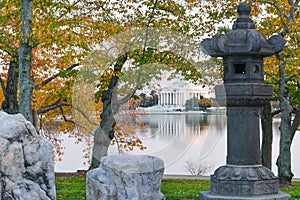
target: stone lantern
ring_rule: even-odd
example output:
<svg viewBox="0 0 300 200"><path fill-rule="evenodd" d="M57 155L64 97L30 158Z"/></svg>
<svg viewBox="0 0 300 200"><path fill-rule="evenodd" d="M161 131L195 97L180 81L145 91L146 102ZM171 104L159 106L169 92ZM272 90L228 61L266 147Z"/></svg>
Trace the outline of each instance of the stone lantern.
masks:
<svg viewBox="0 0 300 200"><path fill-rule="evenodd" d="M217 34L213 38L202 40L201 47L203 52L213 57L222 57L224 70L224 84L216 86L216 100L222 105L227 107L227 154L226 165L218 168L210 178L211 184L210 191L202 192L199 193L200 199L204 200L209 199L220 200L231 199L279 200L286 200L292 197L278 190L278 179L273 172L261 164L260 149L260 129L259 124L260 112L260 108L271 100L273 91L272 85L264 83L264 77L263 58L269 56L273 55L281 51L285 43L283 39L280 35L274 35L267 40L263 35L255 30L255 26L253 22L249 17L251 9L248 3L241 3L237 8L238 18L234 23L233 30L225 34Z"/></svg>

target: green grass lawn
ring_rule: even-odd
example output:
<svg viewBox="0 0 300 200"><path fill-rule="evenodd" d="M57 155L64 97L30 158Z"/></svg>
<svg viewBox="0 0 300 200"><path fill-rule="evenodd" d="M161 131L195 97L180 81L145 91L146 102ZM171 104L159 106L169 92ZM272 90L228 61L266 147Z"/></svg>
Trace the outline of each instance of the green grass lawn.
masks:
<svg viewBox="0 0 300 200"><path fill-rule="evenodd" d="M60 178L56 178L55 180L56 184L56 188L57 200L85 200L86 198L86 181L85 176L73 176L75 177Z"/></svg>
<svg viewBox="0 0 300 200"><path fill-rule="evenodd" d="M281 191L287 193L291 195L293 200L300 200L300 182L292 182L292 187L288 188L280 188Z"/></svg>
<svg viewBox="0 0 300 200"><path fill-rule="evenodd" d="M199 199L198 195L199 191L204 191L209 190L209 181L207 180L200 180L180 179L163 179L162 184L161 190L164 195L165 195L167 199L173 200L186 199Z"/></svg>
<svg viewBox="0 0 300 200"><path fill-rule="evenodd" d="M168 200L179 200L198 199L198 191L204 191L209 190L209 180L201 180L179 179L163 179L162 184L161 190ZM56 184L57 200L80 200L85 199L86 194L85 191L85 176L74 176L76 177L60 178L56 178ZM288 188L280 188L280 190L291 195L293 200L300 199L300 182L293 182L292 187Z"/></svg>

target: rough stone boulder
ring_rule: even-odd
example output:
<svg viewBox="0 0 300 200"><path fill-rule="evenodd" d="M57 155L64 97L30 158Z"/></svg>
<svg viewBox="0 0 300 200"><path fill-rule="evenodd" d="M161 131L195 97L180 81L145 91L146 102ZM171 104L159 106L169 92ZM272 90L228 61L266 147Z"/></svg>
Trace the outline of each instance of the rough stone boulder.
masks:
<svg viewBox="0 0 300 200"><path fill-rule="evenodd" d="M106 200L116 199L121 200L163 200L165 199L164 195L160 192L161 181L164 170L164 164L162 160L156 157L143 155L134 156L124 155L111 155L101 159L101 163L99 167L88 172L87 175L87 183L86 188L87 200L93 200L97 199Z"/></svg>
<svg viewBox="0 0 300 200"><path fill-rule="evenodd" d="M0 199L5 200L53 200L56 198L54 174L53 149L51 144L44 138L38 135L33 125L20 114L10 115L4 112L0 111L0 189Z"/></svg>

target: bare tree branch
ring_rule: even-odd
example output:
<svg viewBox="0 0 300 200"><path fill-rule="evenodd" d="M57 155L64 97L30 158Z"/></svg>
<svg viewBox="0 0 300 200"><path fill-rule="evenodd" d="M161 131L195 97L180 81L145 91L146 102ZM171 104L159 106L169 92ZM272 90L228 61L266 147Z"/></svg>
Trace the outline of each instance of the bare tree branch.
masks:
<svg viewBox="0 0 300 200"><path fill-rule="evenodd" d="M119 141L116 139L115 139L117 146L119 154L123 153L121 147L120 149ZM117 133L122 134L120 131L116 130L115 130Z"/></svg>
<svg viewBox="0 0 300 200"><path fill-rule="evenodd" d="M155 0L151 13L151 14L147 23L146 28L146 34L143 47L142 59L143 59L145 54L147 43L148 36L149 34L149 30L150 24L154 16L154 12L156 8L158 1L159 0Z"/></svg>
<svg viewBox="0 0 300 200"><path fill-rule="evenodd" d="M278 4L265 0L262 0L262 2L270 5L274 7L278 10L280 14L288 20L288 14L287 16L279 6Z"/></svg>
<svg viewBox="0 0 300 200"><path fill-rule="evenodd" d="M300 1L300 0L296 0L294 4L292 5L292 9L291 9L289 17L292 19L293 19L294 15L294 14L296 11L299 5Z"/></svg>
<svg viewBox="0 0 300 200"><path fill-rule="evenodd" d="M143 60L145 56L146 51L147 43L149 32L149 30L150 24L154 16L154 12L156 8L158 1L159 0L156 0L154 3L151 13L151 14L147 23L146 28L146 33L143 47L141 60ZM131 92L127 94L127 95L117 102L117 108L118 108L122 105L126 103L132 96L135 93L139 86L139 83L141 75L140 71L139 69L138 76L136 86L133 88Z"/></svg>
<svg viewBox="0 0 300 200"><path fill-rule="evenodd" d="M294 4L292 4L292 7L288 16L286 17L287 23L284 27L280 34L284 37L286 35L288 28L288 26L292 21L294 17L294 15L299 5L300 1L300 0L296 0ZM288 2L291 3L293 2Z"/></svg>
<svg viewBox="0 0 300 200"><path fill-rule="evenodd" d="M72 120L67 119L67 118L64 113L62 106L59 106L59 108L63 117L64 121L69 122L74 124L76 123Z"/></svg>
<svg viewBox="0 0 300 200"><path fill-rule="evenodd" d="M91 132L85 127L79 124L72 120L68 119L64 113L63 109L62 108L63 104L62 106L59 106L59 108L61 112L63 118L65 122L68 122L74 124L74 125L76 128L79 127L82 129L87 130L85 131L89 132L89 134L93 135L93 132ZM91 122L92 123L95 125L95 123Z"/></svg>
<svg viewBox="0 0 300 200"><path fill-rule="evenodd" d="M43 86L47 84L56 78L60 75L61 75L62 72L66 72L71 70L78 66L79 66L78 62L77 64L74 64L67 68L62 71L61 71L45 80L42 82L41 86ZM40 89L40 86L36 85L33 87L38 90Z"/></svg>
<svg viewBox="0 0 300 200"><path fill-rule="evenodd" d="M279 80L274 77L271 73L265 73L265 74L273 79L275 83L279 84Z"/></svg>
<svg viewBox="0 0 300 200"><path fill-rule="evenodd" d="M137 80L136 85L132 90L131 92L130 92L124 97L117 102L117 106L119 107L124 104L131 98L138 88L139 87L139 83L141 74L139 71Z"/></svg>
<svg viewBox="0 0 300 200"><path fill-rule="evenodd" d="M19 53L18 49L15 44L4 31L0 30L0 33L4 35L4 36L9 42L12 46L16 54L17 54Z"/></svg>
<svg viewBox="0 0 300 200"><path fill-rule="evenodd" d="M77 64L74 64L64 70L63 71L58 73L51 77L47 79L42 82L42 86L46 85L47 84L52 81L52 80L56 78L63 72L69 71L73 69L78 66L79 66L78 62Z"/></svg>
<svg viewBox="0 0 300 200"><path fill-rule="evenodd" d="M117 106L120 106L124 104L131 98L138 88L138 83L133 90L132 88L132 91L127 94L126 96L119 100L117 104L119 105Z"/></svg>
<svg viewBox="0 0 300 200"><path fill-rule="evenodd" d="M112 111L114 114L118 112L121 105L125 104L132 96L138 88L140 79L140 70L142 69L139 69L138 75L137 82L136 86L133 88L131 92L130 92L124 97L120 100L118 102L117 100L115 105L112 105ZM146 50L149 31L150 24L153 18L155 9L156 9L157 4L158 0L156 0L154 4L152 9L151 14L148 21L147 22L146 29L146 33L142 51L141 60L143 60L145 56ZM123 57L126 57L126 60L122 59L122 55L117 61L114 66L114 71L117 72L121 71L122 68L127 59L127 55L126 53ZM113 90L112 97L116 99L116 88L118 84L116 83ZM138 38L137 36L131 43L134 43ZM123 51L126 52L126 47L127 49L126 45ZM108 49L107 52L108 53L109 51L112 47ZM112 78L111 81L109 85L111 85L112 82ZM139 65L136 66L136 67L137 68Z"/></svg>
<svg viewBox="0 0 300 200"><path fill-rule="evenodd" d="M88 116L78 107L73 107L73 109L76 109L79 113L80 111L80 113L89 123L93 125L97 126L99 125L90 120ZM78 125L77 123L76 125Z"/></svg>
<svg viewBox="0 0 300 200"><path fill-rule="evenodd" d="M292 21L294 17L294 15L299 5L300 0L296 0L294 4L292 0L288 0L288 1L292 8L291 9L289 15L285 14L278 4L265 0L261 0L262 2L270 5L276 8L281 15L286 18L286 24L283 29L280 33L283 37L286 35L288 28L288 26Z"/></svg>
<svg viewBox="0 0 300 200"><path fill-rule="evenodd" d="M286 83L290 81L295 77L298 75L295 74L291 76L285 78Z"/></svg>
<svg viewBox="0 0 300 200"><path fill-rule="evenodd" d="M273 117L278 114L281 113L282 110L280 109L278 109L271 112L272 117Z"/></svg>
<svg viewBox="0 0 300 200"><path fill-rule="evenodd" d="M65 101L65 99L61 98L59 100L52 104L47 106L44 106L37 110L37 114L42 114L47 112L51 110L53 110L59 107L66 106L72 106L69 104L64 103Z"/></svg>
<svg viewBox="0 0 300 200"><path fill-rule="evenodd" d="M292 0L288 0L289 5L293 6L293 4L294 4Z"/></svg>
<svg viewBox="0 0 300 200"><path fill-rule="evenodd" d="M103 5L99 5L100 7L104 12L105 13L107 13L107 11L104 7ZM109 21L113 22L112 18L108 15L105 16L109 19Z"/></svg>
<svg viewBox="0 0 300 200"><path fill-rule="evenodd" d="M6 98L7 97L6 90L4 83L1 77L0 76L0 81L2 90L5 97Z"/></svg>

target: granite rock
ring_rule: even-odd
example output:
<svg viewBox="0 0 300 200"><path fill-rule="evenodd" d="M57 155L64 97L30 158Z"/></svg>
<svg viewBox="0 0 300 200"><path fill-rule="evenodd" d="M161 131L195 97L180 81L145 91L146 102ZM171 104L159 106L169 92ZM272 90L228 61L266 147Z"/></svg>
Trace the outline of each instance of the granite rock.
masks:
<svg viewBox="0 0 300 200"><path fill-rule="evenodd" d="M0 116L0 176L1 180L0 187L0 199L7 200L28 200L52 200L56 199L54 167L54 154L52 145L44 138L38 135L33 125L24 118L21 114L11 115L1 111Z"/></svg>

